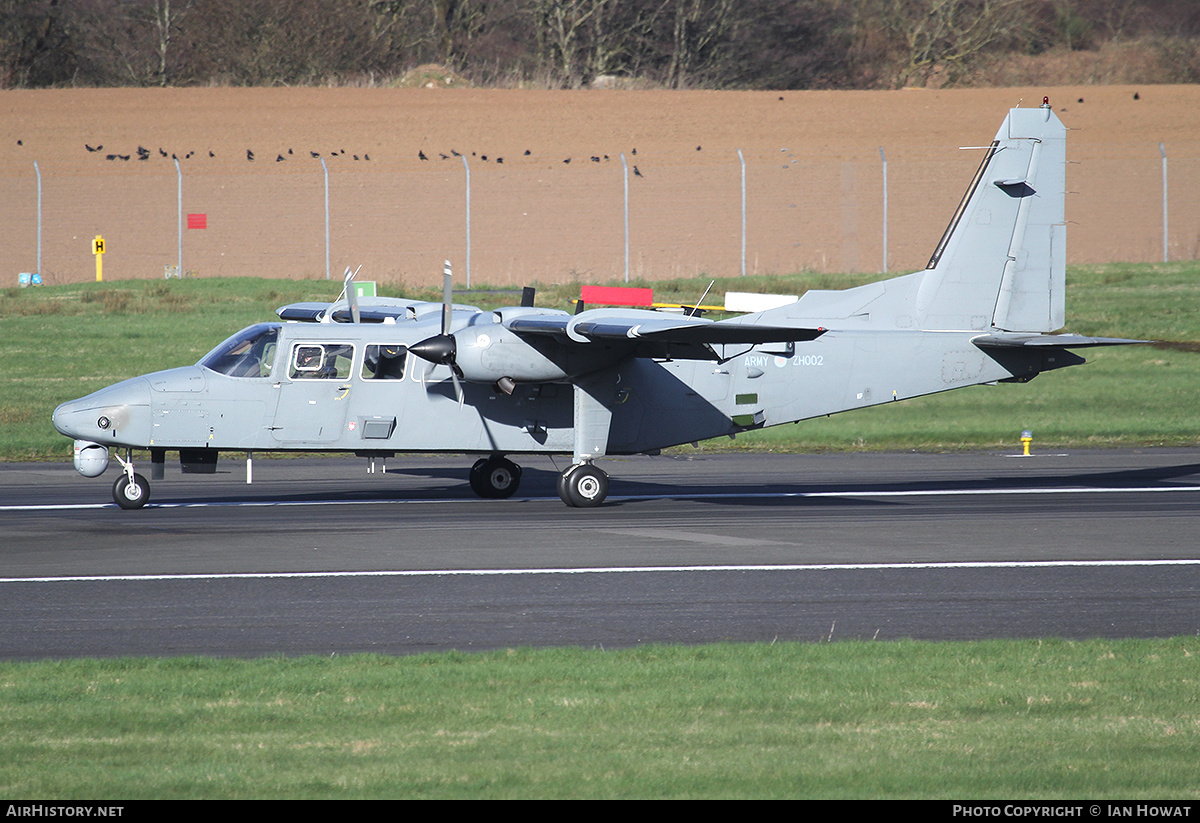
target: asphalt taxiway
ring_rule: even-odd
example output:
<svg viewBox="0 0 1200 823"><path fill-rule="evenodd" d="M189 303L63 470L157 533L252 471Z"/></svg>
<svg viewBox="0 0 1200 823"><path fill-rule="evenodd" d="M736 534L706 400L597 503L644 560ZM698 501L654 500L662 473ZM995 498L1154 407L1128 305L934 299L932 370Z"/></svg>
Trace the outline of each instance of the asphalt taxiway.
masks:
<svg viewBox="0 0 1200 823"><path fill-rule="evenodd" d="M512 500L475 499L464 481L471 458L421 455L396 458L369 475L361 458L255 459L252 485L237 455L223 460L216 475L181 475L176 468L152 485L152 504L142 511L120 511L108 496L116 469L97 479L80 478L67 464L0 465L0 657L12 659L98 655L402 653L531 645L625 646L648 642L1025 637L1172 636L1200 631L1200 451L1147 449L1034 454L859 454L835 455L713 454L615 458L601 464L613 476L609 500L597 510L567 509L555 494L556 468L547 457L527 458L521 489Z"/></svg>

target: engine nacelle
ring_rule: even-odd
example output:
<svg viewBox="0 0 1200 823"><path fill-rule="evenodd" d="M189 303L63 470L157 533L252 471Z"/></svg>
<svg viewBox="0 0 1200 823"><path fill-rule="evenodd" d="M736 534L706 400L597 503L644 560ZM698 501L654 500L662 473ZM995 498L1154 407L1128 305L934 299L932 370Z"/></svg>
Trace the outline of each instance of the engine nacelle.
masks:
<svg viewBox="0 0 1200 823"><path fill-rule="evenodd" d="M94 442L83 440L74 440L74 456L73 460L75 469L82 475L86 477L96 477L102 474L107 468L109 464L109 452L106 446Z"/></svg>
<svg viewBox="0 0 1200 823"><path fill-rule="evenodd" d="M470 382L494 383L505 377L519 383L548 382L564 380L568 375L563 367L533 345L499 324L471 326L455 333L456 361L464 379Z"/></svg>

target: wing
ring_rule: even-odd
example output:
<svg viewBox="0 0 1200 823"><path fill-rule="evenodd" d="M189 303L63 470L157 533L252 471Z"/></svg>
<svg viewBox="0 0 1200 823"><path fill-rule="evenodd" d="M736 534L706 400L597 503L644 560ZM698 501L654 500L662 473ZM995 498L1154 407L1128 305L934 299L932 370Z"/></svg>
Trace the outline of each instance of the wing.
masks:
<svg viewBox="0 0 1200 823"><path fill-rule="evenodd" d="M681 359L718 359L710 346L728 344L755 344L810 341L826 332L823 328L773 326L738 322L731 320L717 322L689 316L671 316L661 312L626 309L593 309L574 316L564 314L520 316L504 321L505 327L519 335L542 335L553 336L563 342L579 343L628 341L634 343L634 356L657 357L668 356Z"/></svg>

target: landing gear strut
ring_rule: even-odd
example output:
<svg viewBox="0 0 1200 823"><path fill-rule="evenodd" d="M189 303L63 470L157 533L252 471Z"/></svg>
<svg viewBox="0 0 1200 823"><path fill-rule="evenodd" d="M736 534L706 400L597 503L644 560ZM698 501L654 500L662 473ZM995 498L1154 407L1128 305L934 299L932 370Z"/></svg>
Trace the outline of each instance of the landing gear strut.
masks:
<svg viewBox="0 0 1200 823"><path fill-rule="evenodd" d="M601 505L607 497L609 485L609 475L589 462L572 465L561 474L557 486L558 494L565 504L571 507L588 508Z"/></svg>

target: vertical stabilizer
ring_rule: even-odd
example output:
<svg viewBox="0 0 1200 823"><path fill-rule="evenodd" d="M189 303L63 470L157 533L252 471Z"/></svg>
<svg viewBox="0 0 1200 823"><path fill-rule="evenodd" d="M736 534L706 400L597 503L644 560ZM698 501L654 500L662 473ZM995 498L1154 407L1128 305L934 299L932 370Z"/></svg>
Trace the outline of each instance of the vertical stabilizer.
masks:
<svg viewBox="0 0 1200 823"><path fill-rule="evenodd" d="M1065 324L1065 128L1046 102L1039 108L1011 109L985 155L973 181L924 272L917 293L917 323L924 329L966 329L1041 332L1055 331Z"/></svg>

